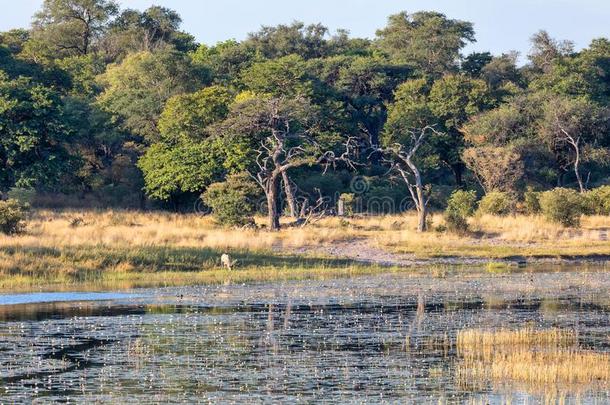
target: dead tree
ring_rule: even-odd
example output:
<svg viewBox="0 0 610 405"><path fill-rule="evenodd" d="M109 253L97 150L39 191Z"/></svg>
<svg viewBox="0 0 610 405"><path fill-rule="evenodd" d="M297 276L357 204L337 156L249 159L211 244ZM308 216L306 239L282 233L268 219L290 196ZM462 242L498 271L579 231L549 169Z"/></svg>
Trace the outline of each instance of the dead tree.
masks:
<svg viewBox="0 0 610 405"><path fill-rule="evenodd" d="M418 213L418 224L417 228L418 232L423 232L427 230L427 225L426 221L428 212L429 192L427 192L423 183L421 172L415 163L414 160L420 148L424 143L429 133L433 133L440 134L431 126L426 126L419 129L407 130L410 140L409 144L396 143L391 146L374 151L383 153L385 161L390 163L391 166L390 171L396 171L405 183Z"/></svg>
<svg viewBox="0 0 610 405"><path fill-rule="evenodd" d="M574 151L575 156L573 162L573 167L575 174L579 187L580 192L583 193L585 192L585 188L580 171L579 167L581 158L580 154L581 148L581 136L573 136L562 124L557 114L555 114L555 122L561 134L557 139L558 142L563 142L569 145Z"/></svg>

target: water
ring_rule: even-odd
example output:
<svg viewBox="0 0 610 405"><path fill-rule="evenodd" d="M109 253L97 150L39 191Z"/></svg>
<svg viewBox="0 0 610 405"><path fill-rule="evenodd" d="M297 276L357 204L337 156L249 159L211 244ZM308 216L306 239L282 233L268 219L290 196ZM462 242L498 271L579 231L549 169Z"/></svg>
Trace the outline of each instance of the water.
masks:
<svg viewBox="0 0 610 405"><path fill-rule="evenodd" d="M397 275L384 275L334 280L140 290L136 294L100 295L97 302L93 295L56 295L42 299L33 295L28 304L0 306L0 403L27 402L193 403L212 402L239 403L277 402L378 403L410 402L415 403L502 403L506 401L535 403L548 394L515 384L475 386L458 382L455 371L460 361L455 345L456 332L469 327L516 328L528 325L538 328L558 327L578 331L582 347L600 352L610 352L610 273L573 271L500 275L450 275L444 278ZM570 402L603 403L610 401L610 388L605 384L580 387L552 387L554 393Z"/></svg>

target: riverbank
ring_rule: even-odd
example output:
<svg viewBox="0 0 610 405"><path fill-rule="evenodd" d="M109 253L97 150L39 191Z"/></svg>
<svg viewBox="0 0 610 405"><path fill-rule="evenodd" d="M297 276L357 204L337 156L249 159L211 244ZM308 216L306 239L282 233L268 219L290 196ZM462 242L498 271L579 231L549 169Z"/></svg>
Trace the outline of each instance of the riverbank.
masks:
<svg viewBox="0 0 610 405"><path fill-rule="evenodd" d="M240 283L292 279L334 278L385 272L424 273L440 278L449 271L521 271L523 266L558 265L575 262L605 268L610 264L610 243L603 239L610 226L610 217L584 217L581 229L566 229L548 223L537 217L479 217L471 220L471 234L460 236L434 231L421 235L414 231L416 219L412 216L391 216L360 218L327 218L303 228L287 228L275 233L255 229L237 230L219 228L210 217L155 212L151 213L120 211L34 211L31 216L25 233L17 236L0 236L0 291L64 290L69 289L119 289L196 284ZM221 268L220 255L228 252L237 263L233 271ZM443 224L439 214L432 219L434 228Z"/></svg>

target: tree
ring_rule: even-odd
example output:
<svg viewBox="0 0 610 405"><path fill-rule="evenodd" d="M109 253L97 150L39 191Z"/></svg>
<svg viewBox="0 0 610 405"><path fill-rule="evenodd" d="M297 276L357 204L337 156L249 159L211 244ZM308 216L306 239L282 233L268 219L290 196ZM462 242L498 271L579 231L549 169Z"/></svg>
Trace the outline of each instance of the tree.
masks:
<svg viewBox="0 0 610 405"><path fill-rule="evenodd" d="M461 50L468 42L476 42L472 23L449 19L443 14L436 12L418 12L413 14L401 13L389 16L387 27L377 31L378 43L380 48L390 56L393 60L409 64L417 68L421 73L436 77L448 72L456 71Z"/></svg>
<svg viewBox="0 0 610 405"><path fill-rule="evenodd" d="M507 192L514 191L518 182L522 179L524 170L521 156L515 147L508 146L502 147L484 146L465 148L462 157L467 167L472 170L480 184L487 194L494 191Z"/></svg>
<svg viewBox="0 0 610 405"><path fill-rule="evenodd" d="M236 170L244 170L248 163L247 153L236 143L231 143L219 138L215 138L211 126L225 119L229 111L229 107L234 98L227 89L217 86L211 86L192 93L178 95L169 99L160 117L158 125L160 139L149 148L138 164L144 175L146 193L151 197L162 200L176 199L184 194L199 194L213 182L221 180L226 173Z"/></svg>
<svg viewBox="0 0 610 405"><path fill-rule="evenodd" d="M247 89L259 94L307 96L312 96L313 87L311 79L307 71L307 67L304 60L299 55L292 55L272 60L259 62L254 64L243 72L240 79Z"/></svg>
<svg viewBox="0 0 610 405"><path fill-rule="evenodd" d="M246 41L246 45L252 47L266 58L271 59L279 58L294 54L300 56L305 59L316 58L327 56L329 52L329 45L326 40L328 32L328 28L320 24L316 24L306 25L301 22L294 22L290 25L264 26L257 32L251 33Z"/></svg>
<svg viewBox="0 0 610 405"><path fill-rule="evenodd" d="M99 77L99 81L104 90L97 99L98 103L107 111L113 114L124 128L142 137L148 142L155 142L159 137L157 126L160 114L166 101L175 95L192 91L207 81L207 77L194 69L189 58L182 53L169 49L164 49L153 53L145 52L129 55L121 64L113 64L109 66L104 74Z"/></svg>
<svg viewBox="0 0 610 405"><path fill-rule="evenodd" d="M219 86L209 86L194 93L182 94L173 97L168 100L158 122L158 129L164 141L169 143L188 140L195 141L200 141L209 136L207 129L210 125L225 118L234 97L228 90Z"/></svg>
<svg viewBox="0 0 610 405"><path fill-rule="evenodd" d="M482 72L483 68L493 60L493 55L489 52L473 52L465 57L461 64L461 71L473 78L479 78Z"/></svg>
<svg viewBox="0 0 610 405"><path fill-rule="evenodd" d="M532 46L530 53L528 56L531 62L535 68L543 72L548 72L554 61L568 55L573 52L574 44L570 41L559 41L552 38L547 31L541 30L532 36L531 40Z"/></svg>
<svg viewBox="0 0 610 405"><path fill-rule="evenodd" d="M540 124L540 133L543 140L555 154L562 168L572 166L581 193L585 191L586 185L582 178L580 170L584 145L593 142L608 130L608 116L601 111L597 106L590 102L582 99L574 99L563 97L553 97L544 105L544 114Z"/></svg>
<svg viewBox="0 0 610 405"><path fill-rule="evenodd" d="M153 6L141 12L137 10L129 9L124 10L109 27L108 32L103 41L103 48L109 60L122 60L128 53L143 52L153 52L168 46L172 47L179 51L184 52L194 51L197 47L193 36L179 30L182 20L178 13L168 8L157 6Z"/></svg>
<svg viewBox="0 0 610 405"><path fill-rule="evenodd" d="M89 54L97 44L98 40L107 26L108 22L119 10L116 2L109 0L45 0L41 10L34 17L31 38L28 42L26 53L42 55L47 58L54 58Z"/></svg>
<svg viewBox="0 0 610 405"><path fill-rule="evenodd" d="M221 179L225 171L223 167L224 154L219 144L209 140L201 142L184 142L174 145L169 145L162 143L153 144L138 161L138 167L142 170L144 177L146 194L153 198L166 201L186 193L196 195L200 193L210 184Z"/></svg>
<svg viewBox="0 0 610 405"><path fill-rule="evenodd" d="M191 56L195 65L203 67L210 70L213 78L213 83L228 86L241 86L241 75L243 71L249 67L255 62L261 59L260 55L257 55L254 49L234 40L227 40L210 47L202 43Z"/></svg>
<svg viewBox="0 0 610 405"><path fill-rule="evenodd" d="M61 183L62 176L66 176L75 172L77 168L75 160L68 152L67 147L72 133L63 120L63 105L59 93L49 87L33 82L30 78L22 77L11 79L4 72L0 71L0 150L0 188L5 190L14 186L26 188L42 187L50 188Z"/></svg>
<svg viewBox="0 0 610 405"><path fill-rule="evenodd" d="M438 158L452 171L457 185L461 185L464 166L460 156L464 143L461 127L470 117L491 106L493 102L485 82L460 75L447 75L430 84L426 79L408 80L397 88L395 95L394 113L404 124L404 128L424 128L431 122L438 123L437 132L433 132L428 139L428 144L436 150Z"/></svg>
<svg viewBox="0 0 610 405"><path fill-rule="evenodd" d="M233 105L227 120L221 124L219 129L225 137L245 136L250 139L257 154L256 167L251 173L265 194L267 202L269 229L274 231L280 229L279 186L284 174L290 169L308 165L310 166L334 160L334 153L324 150L316 138L316 110L304 97L283 97L253 96Z"/></svg>
<svg viewBox="0 0 610 405"><path fill-rule="evenodd" d="M382 152L392 157L390 161L392 169L396 170L400 175L407 187L418 214L418 221L417 232L423 232L427 230L427 222L428 204L430 196L430 188L424 186L421 171L415 161L417 155L425 141L429 133L439 133L431 126L427 126L417 129L410 129L404 128L400 130L400 126L395 120L391 110L389 122L391 126L391 131L401 130L401 134L390 135L390 138L396 137L399 141L389 145L382 149Z"/></svg>

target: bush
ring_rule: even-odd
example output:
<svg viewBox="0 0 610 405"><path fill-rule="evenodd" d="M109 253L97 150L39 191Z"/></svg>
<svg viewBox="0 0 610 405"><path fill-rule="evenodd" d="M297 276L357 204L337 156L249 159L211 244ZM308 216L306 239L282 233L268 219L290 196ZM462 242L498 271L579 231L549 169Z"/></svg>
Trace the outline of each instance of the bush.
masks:
<svg viewBox="0 0 610 405"><path fill-rule="evenodd" d="M606 185L593 189L586 193L586 201L587 209L588 213L599 215L610 215L610 186Z"/></svg>
<svg viewBox="0 0 610 405"><path fill-rule="evenodd" d="M585 207L582 195L574 190L562 188L555 188L555 189L541 193L540 198L540 204L542 212L546 219L552 222L558 223L568 227L576 227L580 225L580 219Z"/></svg>
<svg viewBox="0 0 610 405"><path fill-rule="evenodd" d="M515 200L509 193L496 191L492 191L485 195L480 201L478 211L483 214L487 214L504 216L514 212L516 204Z"/></svg>
<svg viewBox="0 0 610 405"><path fill-rule="evenodd" d="M253 216L256 210L256 201L260 195L259 187L244 174L230 175L225 182L211 184L202 196L204 203L210 207L215 217L221 224L229 226L242 226L254 223Z"/></svg>
<svg viewBox="0 0 610 405"><path fill-rule="evenodd" d="M0 232L8 235L19 233L24 229L26 216L27 206L18 202L17 200L10 199L5 201L0 201Z"/></svg>
<svg viewBox="0 0 610 405"><path fill-rule="evenodd" d="M462 233L468 231L468 225L467 218L473 215L475 209L476 199L476 195L475 191L467 191L457 190L451 194L447 202L447 207L445 211L445 217L446 225L448 230L454 232Z"/></svg>
<svg viewBox="0 0 610 405"><path fill-rule="evenodd" d="M538 214L541 212L540 201L540 192L535 192L532 188L528 188L524 194L524 205L525 213L532 215Z"/></svg>

